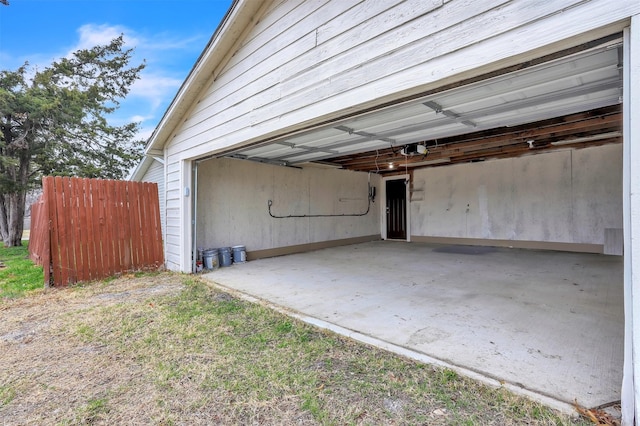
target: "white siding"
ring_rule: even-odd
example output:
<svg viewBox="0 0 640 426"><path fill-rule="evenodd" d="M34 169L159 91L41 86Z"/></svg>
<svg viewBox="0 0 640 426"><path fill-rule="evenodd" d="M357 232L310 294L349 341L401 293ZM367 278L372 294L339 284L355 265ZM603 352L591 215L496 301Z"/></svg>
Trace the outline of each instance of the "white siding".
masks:
<svg viewBox="0 0 640 426"><path fill-rule="evenodd" d="M182 192L180 186L180 162L174 160L167 165L166 196L166 220L165 241L165 262L168 269L173 270L180 270L180 259L183 242L181 236L181 212Z"/></svg>
<svg viewBox="0 0 640 426"><path fill-rule="evenodd" d="M458 80L466 72L493 63L498 69L498 61L512 57L513 64L521 60L517 56L550 43L583 33L628 17L631 11L640 9L636 1L619 1L613 9L607 1L556 0L552 1L459 0L447 2L418 0L402 2L394 6L394 2L356 2L333 1L283 2L269 11L249 33L247 43L240 46L203 95L172 141L169 152L196 156L213 150L235 145L324 117L347 111L387 97L436 87L458 75Z"/></svg>
<svg viewBox="0 0 640 426"><path fill-rule="evenodd" d="M449 83L518 63L620 30L628 21L628 17L640 12L640 3L636 0L618 0L613 8L610 0L539 0L517 1L495 0L367 0L311 0L307 1L273 1L244 33L244 37L225 57L230 59L215 71L207 87L165 144L167 159L167 261L170 268L177 265L188 249L181 246L181 229L186 225L181 215L180 161L194 158L292 131L401 97L437 88Z"/></svg>
<svg viewBox="0 0 640 426"><path fill-rule="evenodd" d="M160 212L161 224L164 236L164 230L166 226L165 201L166 200L165 189L164 169L164 165L157 161L153 161L144 175L141 180L145 182L152 182L158 184L158 189Z"/></svg>

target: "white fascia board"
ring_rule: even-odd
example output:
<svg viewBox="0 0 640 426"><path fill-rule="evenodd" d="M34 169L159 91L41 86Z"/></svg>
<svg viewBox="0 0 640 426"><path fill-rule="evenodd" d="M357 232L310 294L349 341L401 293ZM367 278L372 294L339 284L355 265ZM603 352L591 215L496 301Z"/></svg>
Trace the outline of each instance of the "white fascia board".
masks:
<svg viewBox="0 0 640 426"><path fill-rule="evenodd" d="M143 157L137 165L131 171L126 179L126 180L131 181L141 181L143 177L153 162L154 160L159 162L163 165L165 163L164 156L164 152L159 150L149 150Z"/></svg>

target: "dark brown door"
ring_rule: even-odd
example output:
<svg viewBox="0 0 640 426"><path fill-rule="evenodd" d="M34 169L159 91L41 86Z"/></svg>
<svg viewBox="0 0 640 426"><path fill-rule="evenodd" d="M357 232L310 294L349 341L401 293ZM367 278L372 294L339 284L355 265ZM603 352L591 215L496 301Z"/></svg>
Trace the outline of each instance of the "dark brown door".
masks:
<svg viewBox="0 0 640 426"><path fill-rule="evenodd" d="M406 222L406 186L404 178L399 180L390 180L386 181L386 206L387 236L388 239L406 239L407 235Z"/></svg>

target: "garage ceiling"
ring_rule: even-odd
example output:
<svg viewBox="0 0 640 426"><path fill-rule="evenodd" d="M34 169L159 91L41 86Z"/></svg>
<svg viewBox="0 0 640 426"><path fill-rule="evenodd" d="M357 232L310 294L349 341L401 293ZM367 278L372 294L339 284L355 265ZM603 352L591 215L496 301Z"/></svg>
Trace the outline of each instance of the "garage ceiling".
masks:
<svg viewBox="0 0 640 426"><path fill-rule="evenodd" d="M460 86L329 124L294 136L273 140L265 144L238 149L224 156L289 166L315 162L353 170L395 173L414 167L426 167L523 155L568 146L577 147L597 144L621 142L622 52L620 39L613 39L593 48L470 84Z"/></svg>

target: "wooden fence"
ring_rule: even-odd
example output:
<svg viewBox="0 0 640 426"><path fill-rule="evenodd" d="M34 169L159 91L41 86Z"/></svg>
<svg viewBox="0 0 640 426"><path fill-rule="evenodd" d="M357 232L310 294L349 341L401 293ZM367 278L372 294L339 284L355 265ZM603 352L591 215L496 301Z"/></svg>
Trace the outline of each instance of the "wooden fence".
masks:
<svg viewBox="0 0 640 426"><path fill-rule="evenodd" d="M30 257L37 263L44 266L45 285L64 286L70 283L102 279L128 271L158 268L164 264L157 184L153 183L61 177L44 177L43 182L43 193L38 202L32 205L32 217L29 247Z"/></svg>

